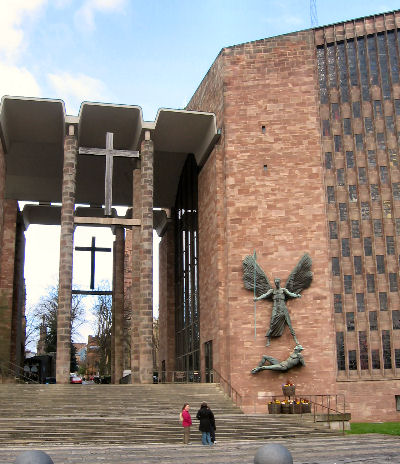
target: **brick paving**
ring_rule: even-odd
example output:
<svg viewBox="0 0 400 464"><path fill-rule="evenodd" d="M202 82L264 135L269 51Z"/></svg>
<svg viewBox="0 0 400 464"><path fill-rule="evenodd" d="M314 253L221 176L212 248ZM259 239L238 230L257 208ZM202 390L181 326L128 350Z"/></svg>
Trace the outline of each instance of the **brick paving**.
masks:
<svg viewBox="0 0 400 464"><path fill-rule="evenodd" d="M97 447L69 446L43 447L39 448L48 454L56 464L75 464L79 463L90 464L98 463L111 464L148 464L152 463L167 464L202 464L210 462L214 464L251 464L258 448L269 442L229 442L218 443L212 448L202 446L199 441L188 446L180 445L157 445L95 446ZM272 442L282 444L288 448L293 456L294 464L377 464L396 463L400 462L400 437L372 434L356 436L332 437L320 439L301 439L279 440ZM27 449L20 447L0 449L0 462L6 464L12 464L18 455Z"/></svg>

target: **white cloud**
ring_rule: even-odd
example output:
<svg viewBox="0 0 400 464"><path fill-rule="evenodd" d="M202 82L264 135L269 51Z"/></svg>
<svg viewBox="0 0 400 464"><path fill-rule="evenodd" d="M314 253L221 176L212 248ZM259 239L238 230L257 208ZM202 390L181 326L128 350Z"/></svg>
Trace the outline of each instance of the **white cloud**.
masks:
<svg viewBox="0 0 400 464"><path fill-rule="evenodd" d="M84 26L88 30L95 30L95 24L94 17L96 12L106 13L109 12L115 12L122 11L123 7L126 3L126 0L86 0L81 8L76 12L75 17L75 23L81 27Z"/></svg>
<svg viewBox="0 0 400 464"><path fill-rule="evenodd" d="M79 108L82 101L111 101L112 99L108 94L105 84L99 80L83 74L79 74L73 75L66 72L55 74L48 74L47 78L56 95L60 98L63 99L66 105L67 113L72 114L78 114Z"/></svg>
<svg viewBox="0 0 400 464"><path fill-rule="evenodd" d="M40 88L34 76L24 67L19 67L0 62L0 97L4 95L25 96L39 97L41 93Z"/></svg>
<svg viewBox="0 0 400 464"><path fill-rule="evenodd" d="M45 5L48 0L0 0L0 52L7 61L15 60L23 47L24 32L23 23L26 17L26 16L35 17L40 11L41 7Z"/></svg>

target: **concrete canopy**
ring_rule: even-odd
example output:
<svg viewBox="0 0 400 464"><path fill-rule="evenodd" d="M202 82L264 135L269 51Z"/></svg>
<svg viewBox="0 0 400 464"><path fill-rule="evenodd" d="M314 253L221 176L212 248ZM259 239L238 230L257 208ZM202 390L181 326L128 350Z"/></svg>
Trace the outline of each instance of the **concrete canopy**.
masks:
<svg viewBox="0 0 400 464"><path fill-rule="evenodd" d="M93 148L105 148L106 132L114 132L114 149L139 150L146 130L150 131L154 146L154 208L170 208L174 206L180 174L188 153L193 153L200 167L204 163L218 138L215 114L169 109L160 109L154 122L143 122L141 107L135 106L86 102L82 103L78 116L66 116L64 102L60 100L4 96L1 101L0 112L0 134L5 152L7 174L6 179L6 197L24 201L61 202L61 189L65 124L75 124L78 129L79 146ZM104 205L104 184L105 158L100 156L78 155L76 203L96 205ZM113 177L113 204L117 206L132 206L132 170L136 161L132 159L115 157Z"/></svg>

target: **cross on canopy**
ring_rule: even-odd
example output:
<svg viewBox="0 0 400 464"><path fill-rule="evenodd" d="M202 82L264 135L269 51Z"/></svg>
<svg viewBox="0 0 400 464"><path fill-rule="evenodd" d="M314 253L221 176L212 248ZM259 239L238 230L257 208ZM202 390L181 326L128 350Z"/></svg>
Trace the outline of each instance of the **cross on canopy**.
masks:
<svg viewBox="0 0 400 464"><path fill-rule="evenodd" d="M117 150L113 148L113 133L107 131L106 136L106 149L93 148L79 147L79 154L92 155L100 155L106 157L105 186L105 209L104 216L111 216L112 202L112 188L113 166L113 156L135 158L139 157L139 151L123 150Z"/></svg>
<svg viewBox="0 0 400 464"><path fill-rule="evenodd" d="M90 289L92 290L94 289L95 275L95 253L98 252L111 252L111 248L108 248L96 247L96 237L92 237L92 240L91 247L80 247L76 246L75 249L77 251L90 251L91 253L91 274Z"/></svg>

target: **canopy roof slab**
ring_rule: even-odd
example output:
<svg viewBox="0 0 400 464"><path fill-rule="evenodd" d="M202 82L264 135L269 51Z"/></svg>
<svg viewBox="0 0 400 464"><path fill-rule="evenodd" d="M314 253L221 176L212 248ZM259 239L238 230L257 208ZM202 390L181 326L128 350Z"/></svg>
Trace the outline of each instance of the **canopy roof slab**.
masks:
<svg viewBox="0 0 400 464"><path fill-rule="evenodd" d="M219 137L214 114L170 109L160 109L154 122L144 122L141 108L136 106L83 102L78 116L66 116L64 101L58 100L4 96L1 101L0 112L0 133L5 151L7 172L6 179L6 196L17 200L47 203L60 203L61 197L64 134L66 123L75 124L78 130L79 147L102 149L106 147L106 132L113 132L114 150L139 150L145 131L149 131L154 144L154 208L170 208L174 206L181 171L188 153L193 153L199 166L203 165ZM104 187L105 157L80 154L78 158L77 173L76 203L97 206L104 205ZM136 167L137 159L115 156L114 160L113 179L113 204L117 206L132 206L132 170Z"/></svg>

